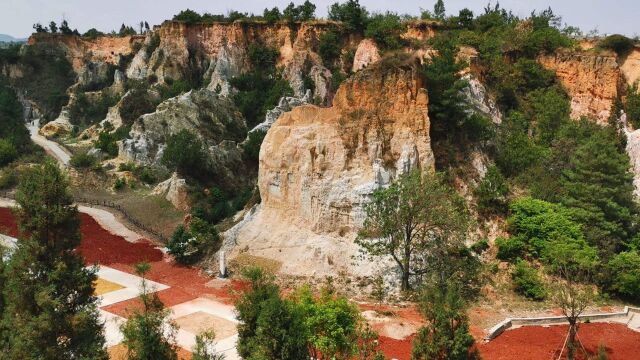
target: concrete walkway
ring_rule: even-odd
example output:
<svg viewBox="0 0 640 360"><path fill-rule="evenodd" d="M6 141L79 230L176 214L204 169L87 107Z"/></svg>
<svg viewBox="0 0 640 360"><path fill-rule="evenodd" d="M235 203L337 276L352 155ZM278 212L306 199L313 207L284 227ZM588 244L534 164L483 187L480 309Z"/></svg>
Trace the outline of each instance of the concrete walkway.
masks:
<svg viewBox="0 0 640 360"><path fill-rule="evenodd" d="M64 166L68 166L71 158L70 154L60 145L53 141L49 140L43 136L39 134L39 120L35 120L32 122L27 124L27 127L30 133L32 141L39 146L43 148L46 152L57 160L60 164Z"/></svg>

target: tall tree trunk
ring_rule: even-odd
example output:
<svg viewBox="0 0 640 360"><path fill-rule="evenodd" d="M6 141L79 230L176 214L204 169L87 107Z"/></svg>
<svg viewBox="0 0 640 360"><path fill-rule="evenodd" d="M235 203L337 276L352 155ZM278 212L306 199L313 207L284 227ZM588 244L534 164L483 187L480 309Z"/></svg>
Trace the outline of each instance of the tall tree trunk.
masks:
<svg viewBox="0 0 640 360"><path fill-rule="evenodd" d="M569 335L567 347L568 348L567 359L571 360L575 359L576 343L577 328L576 327L575 320L574 322L570 322Z"/></svg>

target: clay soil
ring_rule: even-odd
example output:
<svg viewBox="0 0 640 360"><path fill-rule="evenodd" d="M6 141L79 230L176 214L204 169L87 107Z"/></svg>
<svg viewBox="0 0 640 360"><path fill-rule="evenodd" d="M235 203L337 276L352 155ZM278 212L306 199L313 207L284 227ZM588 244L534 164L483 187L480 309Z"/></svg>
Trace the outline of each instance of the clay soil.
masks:
<svg viewBox="0 0 640 360"><path fill-rule="evenodd" d="M557 358L568 330L568 326L562 325L544 327L523 327L506 331L495 339L485 344L481 344L479 348L484 359L499 360L515 359L528 360L545 360ZM580 325L578 336L588 352L596 353L600 343L606 347L609 360L627 360L640 358L640 333L629 329L624 324L594 323ZM564 355L566 359L566 349Z"/></svg>

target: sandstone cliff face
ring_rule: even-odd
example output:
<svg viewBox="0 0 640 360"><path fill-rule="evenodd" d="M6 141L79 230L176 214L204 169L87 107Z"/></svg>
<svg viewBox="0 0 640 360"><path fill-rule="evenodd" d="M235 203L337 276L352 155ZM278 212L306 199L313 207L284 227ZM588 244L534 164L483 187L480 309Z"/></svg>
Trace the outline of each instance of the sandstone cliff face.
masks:
<svg viewBox="0 0 640 360"><path fill-rule="evenodd" d="M434 164L429 135L428 98L413 68L380 63L358 73L340 87L334 99L334 107L322 108L311 105L298 107L280 117L268 132L260 151L259 189L262 201L259 209L251 216L227 233L227 244L238 244L236 248L257 255L283 261L282 271L291 274L335 274L336 269L346 269L352 273L367 272L370 268L353 266L351 256L358 252L353 240L364 219L363 207L375 189L386 185L395 177L411 168L431 169Z"/></svg>
<svg viewBox="0 0 640 360"><path fill-rule="evenodd" d="M544 67L555 71L558 78L567 91L571 99L571 118L576 119L585 116L595 119L599 124L606 124L613 103L618 94L618 87L620 79L620 71L615 54L571 53L560 52L554 55L542 56L539 60Z"/></svg>
<svg viewBox="0 0 640 360"><path fill-rule="evenodd" d="M623 75L626 81L627 85L632 85L640 80L640 48L635 47L630 53L624 60L620 68Z"/></svg>
<svg viewBox="0 0 640 360"><path fill-rule="evenodd" d="M99 37L94 39L84 38L72 35L54 34L45 34L42 33L33 35L29 38L28 45L41 44L50 44L64 50L72 65L75 71L78 72L89 62L97 63L102 62L112 64L117 64L121 56L128 55L133 51L134 43L140 43L144 40L144 36L135 36L115 37L107 36Z"/></svg>

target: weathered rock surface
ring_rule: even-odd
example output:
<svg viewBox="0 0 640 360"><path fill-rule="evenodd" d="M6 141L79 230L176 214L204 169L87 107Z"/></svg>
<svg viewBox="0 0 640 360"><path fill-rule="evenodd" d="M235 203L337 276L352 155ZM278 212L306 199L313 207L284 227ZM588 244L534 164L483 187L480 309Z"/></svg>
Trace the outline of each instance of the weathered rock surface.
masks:
<svg viewBox="0 0 640 360"><path fill-rule="evenodd" d="M69 112L67 108L63 108L58 118L42 126L39 131L39 134L43 136L48 138L57 137L69 134L71 132L72 126L69 119Z"/></svg>
<svg viewBox="0 0 640 360"><path fill-rule="evenodd" d="M167 138L183 130L187 130L203 140L208 146L219 144L222 140L229 140L240 141L246 131L246 125L242 116L228 99L219 98L213 91L205 89L194 90L174 98L168 99L159 105L154 113L143 115L134 122L130 134L131 139L126 139L120 145L119 155L127 160L147 164L158 164Z"/></svg>
<svg viewBox="0 0 640 360"><path fill-rule="evenodd" d="M386 185L395 177L411 168L432 169L434 161L429 138L428 98L413 68L381 64L359 72L340 87L334 99L334 107L320 108L312 105L300 106L282 115L267 133L260 152L259 186L262 202L259 208L229 232L226 241L227 246L237 244L234 251L247 251L251 254L282 261L282 272L298 275L322 275L335 274L336 270L344 269L352 273L368 273L374 265L354 266L352 256L358 252L353 238L364 220L363 207L375 189Z"/></svg>
<svg viewBox="0 0 640 360"><path fill-rule="evenodd" d="M463 78L468 82L468 86L463 89L463 92L471 111L479 113L490 118L493 123L500 124L502 120L502 115L497 105L492 97L487 92L483 84L475 77L470 74L466 74Z"/></svg>
<svg viewBox="0 0 640 360"><path fill-rule="evenodd" d="M291 111L293 108L311 103L311 92L312 91L308 90L304 97L300 98L292 97L282 97L276 107L270 110L268 110L265 116L265 121L255 126L250 132L258 131L262 131L266 132L280 116L286 112Z"/></svg>
<svg viewBox="0 0 640 360"><path fill-rule="evenodd" d="M630 86L639 81L640 81L640 48L637 47L632 50L624 60L620 68L623 75L625 76L626 84Z"/></svg>
<svg viewBox="0 0 640 360"><path fill-rule="evenodd" d="M381 58L379 50L376 44L373 40L369 39L363 39L359 44L357 48L354 56L354 60L352 70L354 72L358 71L366 67L370 64L378 62Z"/></svg>
<svg viewBox="0 0 640 360"><path fill-rule="evenodd" d="M163 197L176 207L177 209L187 211L190 207L187 184L185 179L179 178L178 173L173 173L172 177L158 184L151 193L154 195L158 195Z"/></svg>
<svg viewBox="0 0 640 360"><path fill-rule="evenodd" d="M576 120L583 116L594 119L601 124L605 124L610 114L611 107L618 94L618 86L620 79L620 73L615 54L599 54L575 52L559 52L554 55L540 57L539 61L544 67L555 71L560 82L566 89L571 99L571 117Z"/></svg>

